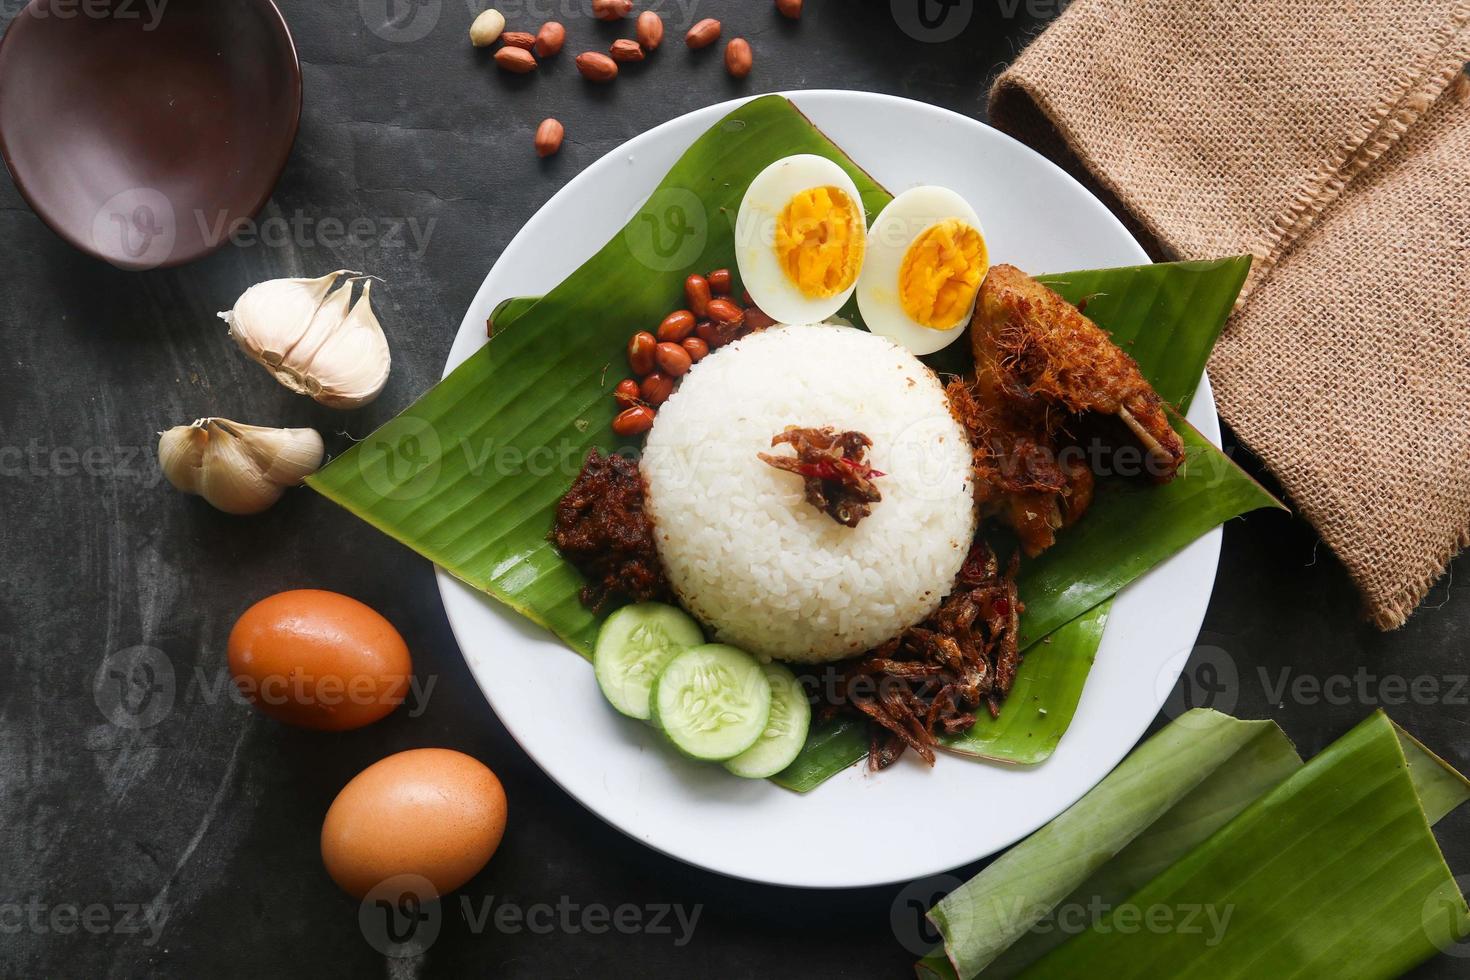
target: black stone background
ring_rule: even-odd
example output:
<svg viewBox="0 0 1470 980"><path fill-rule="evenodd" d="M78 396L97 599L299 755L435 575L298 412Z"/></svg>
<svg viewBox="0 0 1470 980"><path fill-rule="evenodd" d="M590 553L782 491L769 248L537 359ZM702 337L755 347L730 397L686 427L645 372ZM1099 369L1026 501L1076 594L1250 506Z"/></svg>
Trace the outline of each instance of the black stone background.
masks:
<svg viewBox="0 0 1470 980"><path fill-rule="evenodd" d="M511 0L511 26L533 29L551 11L570 26L569 50L532 77L505 76L465 40L471 12L464 0L285 0L305 73L306 109L290 166L261 219L371 219L379 230L358 243L321 244L311 224L291 242L237 246L184 269L125 274L71 251L30 213L7 180L0 188L0 316L5 338L0 402L3 602L0 638L0 975L17 976L375 975L837 977L908 975L915 932L911 907L932 896L927 885L816 893L741 883L685 866L631 841L571 800L534 766L487 708L451 637L428 563L306 490L252 521L227 517L156 482L155 431L205 414L321 428L335 449L388 419L437 379L464 309L510 236L568 179L627 139L684 112L740 94L825 86L905 95L984 119L987 83L1058 7L1052 0L986 0L957 39L931 44L900 31L889 4L809 0L804 21L789 25L759 0L662 2L671 44L610 87L583 84L570 60L579 49L604 47L619 29L590 20L578 0ZM1218 702L1244 716L1274 718L1311 755L1363 718L1400 678L1438 684L1439 694L1392 707L1393 714L1460 767L1470 766L1464 646L1470 599L1446 578L1406 628L1384 636L1361 622L1347 575L1302 520L1261 513L1228 525L1218 580L1194 665L1227 663L1238 677ZM592 935L580 928L475 934L456 906L447 910L438 940L419 961L389 963L363 939L356 905L329 882L318 858L318 826L335 792L361 768L396 750L451 746L489 762L507 786L512 819L501 851L463 893L477 903L701 907L691 942L656 933ZM438 682L420 718L401 711L368 729L334 736L285 728L197 685L219 679L232 620L258 597L293 586L338 589L381 609L407 636L419 675ZM286 392L232 348L214 314L257 280L343 268L370 270L388 281L374 299L393 343L394 374L378 402L354 413L335 413ZM169 713L149 728L109 724L92 693L103 658L139 644L163 650L179 685ZM716 15L755 46L756 70L744 83L726 77L715 52L687 53L679 39L692 18ZM1314 680L1367 672L1366 697L1267 696L1282 671ZM959 832L985 814L915 813L911 827L874 827L873 848L902 847L906 835ZM1470 811L1458 812L1438 828L1451 867L1470 873ZM112 927L98 934L52 928L51 910L102 905ZM546 115L564 121L569 139L561 155L541 163L530 150L533 127ZM425 250L381 236L383 218L433 224ZM124 907L167 908L161 936L129 934ZM398 9L401 24L437 17L421 40L394 42L383 12ZM1466 960L1441 957L1417 976L1464 977Z"/></svg>

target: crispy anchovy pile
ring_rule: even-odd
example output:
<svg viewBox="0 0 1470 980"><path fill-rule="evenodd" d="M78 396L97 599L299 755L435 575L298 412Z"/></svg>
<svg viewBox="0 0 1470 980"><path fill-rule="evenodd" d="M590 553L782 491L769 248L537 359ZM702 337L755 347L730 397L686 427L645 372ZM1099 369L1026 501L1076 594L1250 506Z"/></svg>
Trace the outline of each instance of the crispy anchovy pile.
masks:
<svg viewBox="0 0 1470 980"><path fill-rule="evenodd" d="M834 704L826 709L828 716L842 710L859 712L870 720L869 768L876 771L893 764L910 747L932 766L939 736L965 731L974 725L982 703L994 717L1013 683L1020 663L1018 617L1023 608L1018 598L1015 577L1019 558L1014 556L1003 570L988 545L977 539L958 577L953 592L930 619L909 629L844 668L834 689Z"/></svg>
<svg viewBox="0 0 1470 980"><path fill-rule="evenodd" d="M605 457L593 449L572 486L557 504L554 526L550 536L558 549L584 576L588 583L581 591L580 600L595 612L601 612L610 601L624 599L636 602L668 599L671 591L656 551L652 522L644 509L645 490L637 462L616 453Z"/></svg>
<svg viewBox="0 0 1470 980"><path fill-rule="evenodd" d="M872 480L883 475L865 462L866 451L873 443L864 433L850 431L840 432L830 427L808 428L789 426L772 439L772 447L788 444L795 448L796 456L759 453L759 458L770 465L803 477L806 500L844 526L856 527L862 519L871 514L871 505L881 500L881 495Z"/></svg>

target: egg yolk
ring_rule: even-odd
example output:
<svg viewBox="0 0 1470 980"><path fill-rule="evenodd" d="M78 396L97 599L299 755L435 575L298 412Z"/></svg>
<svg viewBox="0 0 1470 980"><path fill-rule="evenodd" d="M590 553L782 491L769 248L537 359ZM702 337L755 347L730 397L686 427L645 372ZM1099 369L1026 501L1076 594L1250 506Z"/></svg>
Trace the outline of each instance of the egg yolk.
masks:
<svg viewBox="0 0 1470 980"><path fill-rule="evenodd" d="M971 308L982 279L988 268L988 256L985 241L977 229L957 219L948 219L929 228L913 241L903 260L899 275L899 287L903 310L913 320L926 328L946 330L956 327Z"/></svg>
<svg viewBox="0 0 1470 980"><path fill-rule="evenodd" d="M836 187L824 186L802 191L790 199L780 216L776 230L775 251L786 276L808 298L827 298L842 292L855 282L862 266L866 237L860 208L846 193Z"/></svg>

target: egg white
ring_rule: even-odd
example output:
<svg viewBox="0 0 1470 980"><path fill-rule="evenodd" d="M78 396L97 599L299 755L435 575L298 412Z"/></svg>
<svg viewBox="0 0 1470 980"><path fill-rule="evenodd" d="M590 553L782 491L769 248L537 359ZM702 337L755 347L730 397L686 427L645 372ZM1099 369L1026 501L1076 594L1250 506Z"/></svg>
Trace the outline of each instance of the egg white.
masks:
<svg viewBox="0 0 1470 980"><path fill-rule="evenodd" d="M973 312L973 304L953 329L940 331L925 326L912 319L904 310L899 290L899 276L903 261L914 241L928 229L945 220L956 219L971 226L984 237L978 216L966 200L954 191L938 186L920 186L901 193L890 202L872 223L869 233L865 264L856 288L859 309L867 328L900 344L916 355L924 355L943 349L960 337Z"/></svg>
<svg viewBox="0 0 1470 980"><path fill-rule="evenodd" d="M757 307L780 323L818 323L835 314L850 298L857 284L831 297L809 298L787 277L774 247L776 230L780 216L792 198L805 190L827 186L836 187L848 196L861 214L862 200L852 179L834 162L822 156L803 154L786 157L773 163L755 177L745 194L738 212L735 234L736 257L741 283Z"/></svg>

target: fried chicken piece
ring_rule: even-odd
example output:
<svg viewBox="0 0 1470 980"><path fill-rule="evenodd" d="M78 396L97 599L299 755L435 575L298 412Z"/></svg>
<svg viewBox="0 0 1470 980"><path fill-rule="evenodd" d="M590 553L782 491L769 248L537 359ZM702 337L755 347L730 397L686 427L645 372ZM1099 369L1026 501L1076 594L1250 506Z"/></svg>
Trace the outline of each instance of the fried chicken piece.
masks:
<svg viewBox="0 0 1470 980"><path fill-rule="evenodd" d="M1079 519L1092 500L1094 475L1075 436L1089 417L1115 417L1147 453L1149 475L1157 482L1169 482L1184 461L1183 442L1170 426L1164 403L1141 374L1135 362L1075 306L1011 265L992 267L980 293L970 333L977 373L973 386L957 381L949 389L952 408L976 444L977 502L983 514L997 517L1015 529L1028 556L1034 556L1054 544L1056 532Z"/></svg>
<svg viewBox="0 0 1470 980"><path fill-rule="evenodd" d="M1135 361L1113 343L1106 333L1075 307L1053 291L1013 266L1002 265L992 268L980 291L971 337L982 399L1014 399L1013 391L1021 388L1032 398L1075 415L1092 413L1116 416L1132 432L1154 463L1152 478L1161 483L1171 480L1184 460L1183 442L1170 425L1163 401L1143 377ZM1034 417L1036 410L1032 405L1023 410Z"/></svg>

